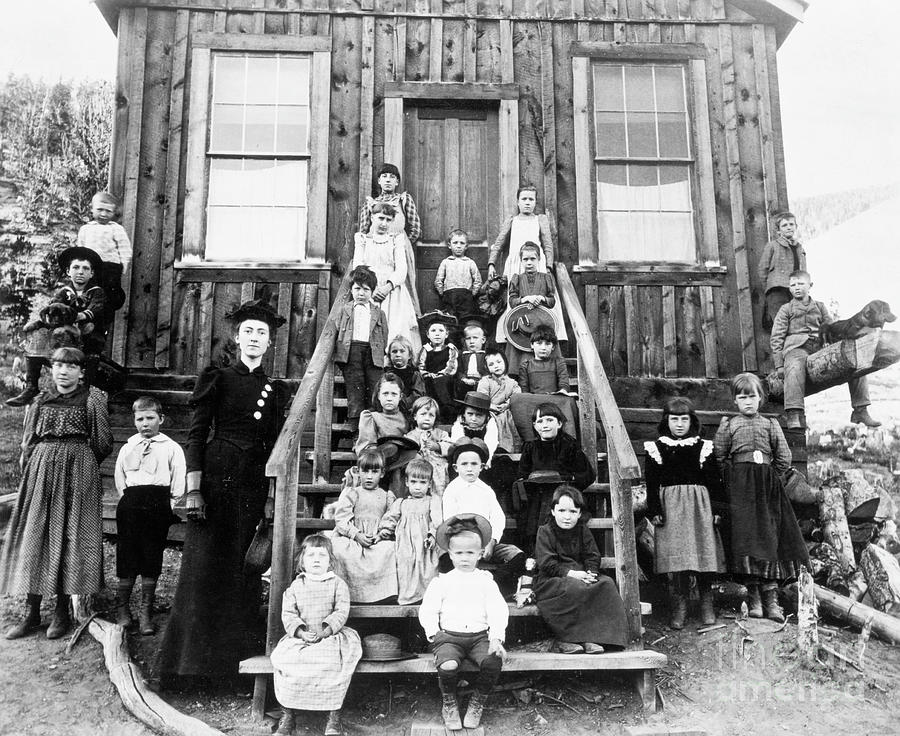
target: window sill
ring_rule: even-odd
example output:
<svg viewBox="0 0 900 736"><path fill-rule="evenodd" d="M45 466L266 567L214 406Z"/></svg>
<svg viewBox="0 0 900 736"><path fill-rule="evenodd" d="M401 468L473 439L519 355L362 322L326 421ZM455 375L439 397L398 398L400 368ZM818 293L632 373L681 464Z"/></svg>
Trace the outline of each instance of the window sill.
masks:
<svg viewBox="0 0 900 736"><path fill-rule="evenodd" d="M174 265L180 281L198 282L202 281L219 282L265 282L282 283L286 282L299 283L316 283L323 272L331 272L332 264L328 262L198 262L177 261Z"/></svg>
<svg viewBox="0 0 900 736"><path fill-rule="evenodd" d="M727 268L717 265L703 266L695 264L654 262L650 263L608 262L601 264L584 264L576 265L572 269L582 283L599 284L676 284L721 285L727 274Z"/></svg>

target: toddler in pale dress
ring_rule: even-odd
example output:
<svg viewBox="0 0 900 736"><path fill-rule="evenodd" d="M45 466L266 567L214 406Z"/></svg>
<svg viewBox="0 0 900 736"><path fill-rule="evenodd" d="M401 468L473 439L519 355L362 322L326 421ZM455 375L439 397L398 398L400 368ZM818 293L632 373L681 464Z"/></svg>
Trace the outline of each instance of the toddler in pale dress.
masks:
<svg viewBox="0 0 900 736"><path fill-rule="evenodd" d="M448 464L446 458L452 444L450 436L444 429L435 426L439 409L436 399L425 396L416 400L412 408L413 420L416 427L405 435L419 444L421 457L430 464L433 469L433 487L437 496L441 496L448 481Z"/></svg>
<svg viewBox="0 0 900 736"><path fill-rule="evenodd" d="M510 452L517 452L522 445L510 411L510 400L512 396L522 392L518 382L508 375L506 357L501 349L494 347L486 351L486 363L488 374L480 379L477 387L477 391L490 397L491 410L498 428L498 448Z"/></svg>

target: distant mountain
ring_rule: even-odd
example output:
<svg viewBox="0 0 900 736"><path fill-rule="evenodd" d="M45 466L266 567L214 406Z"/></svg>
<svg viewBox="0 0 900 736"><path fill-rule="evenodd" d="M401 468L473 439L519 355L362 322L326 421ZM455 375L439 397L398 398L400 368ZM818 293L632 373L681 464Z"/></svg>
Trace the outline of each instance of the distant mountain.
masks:
<svg viewBox="0 0 900 736"><path fill-rule="evenodd" d="M869 187L797 199L791 204L791 211L797 216L800 241L805 244L844 222L880 203L900 195L900 182L891 185Z"/></svg>

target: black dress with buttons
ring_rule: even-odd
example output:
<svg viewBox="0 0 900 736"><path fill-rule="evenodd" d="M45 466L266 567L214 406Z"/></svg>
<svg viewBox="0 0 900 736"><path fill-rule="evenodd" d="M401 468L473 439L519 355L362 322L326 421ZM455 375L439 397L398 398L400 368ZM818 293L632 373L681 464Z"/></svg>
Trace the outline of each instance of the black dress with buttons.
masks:
<svg viewBox="0 0 900 736"><path fill-rule="evenodd" d="M243 560L263 511L269 488L264 466L280 429L287 397L285 385L269 379L261 368L251 370L241 361L234 365L223 368L208 367L199 377L191 400L193 413L186 449L187 471L203 470L201 490L206 504L206 521L188 521L177 589L155 666L155 675L165 684L177 684L178 678L217 678L237 675L237 662L261 648L266 625L259 615L261 579L243 576Z"/></svg>

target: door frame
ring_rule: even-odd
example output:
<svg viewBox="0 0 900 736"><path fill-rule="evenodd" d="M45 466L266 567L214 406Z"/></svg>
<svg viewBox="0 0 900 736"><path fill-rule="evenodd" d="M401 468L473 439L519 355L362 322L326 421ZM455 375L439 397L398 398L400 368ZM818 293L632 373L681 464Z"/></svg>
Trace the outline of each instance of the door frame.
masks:
<svg viewBox="0 0 900 736"><path fill-rule="evenodd" d="M498 123L499 145L499 184L500 190L499 205L501 213L514 211L517 189L519 185L519 147L518 136L519 114L519 85L514 83L489 84L483 83L403 82L386 82L384 92L384 161L393 163L403 172L404 128L404 116L405 100L438 100L451 102L466 100L484 100L499 101Z"/></svg>

